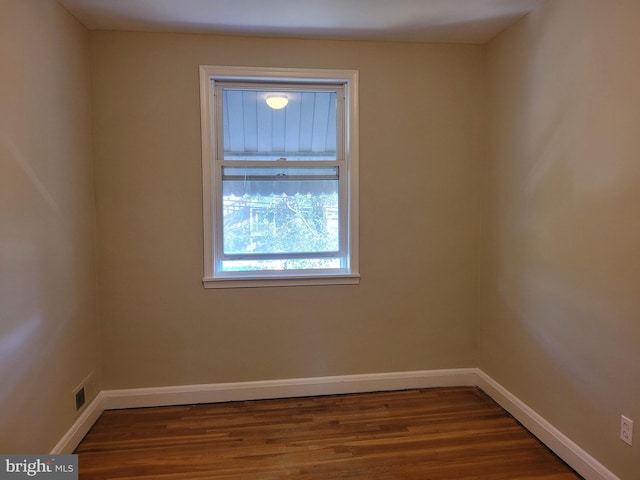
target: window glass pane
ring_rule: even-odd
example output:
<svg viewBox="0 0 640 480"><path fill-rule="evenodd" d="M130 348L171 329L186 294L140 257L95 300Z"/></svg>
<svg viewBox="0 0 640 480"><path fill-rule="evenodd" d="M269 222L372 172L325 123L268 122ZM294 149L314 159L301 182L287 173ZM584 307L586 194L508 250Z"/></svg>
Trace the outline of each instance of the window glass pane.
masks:
<svg viewBox="0 0 640 480"><path fill-rule="evenodd" d="M301 259L249 260L241 260L221 261L221 271L225 272L262 271L308 270L337 269L341 268L341 260L338 258L305 258Z"/></svg>
<svg viewBox="0 0 640 480"><path fill-rule="evenodd" d="M251 177L251 179L223 179L223 202L222 206L223 232L223 250L225 255L280 254L318 253L339 252L339 242L338 179L267 178Z"/></svg>
<svg viewBox="0 0 640 480"><path fill-rule="evenodd" d="M282 158L301 161L325 160L337 160L337 148L336 91L324 91L222 88L224 160L275 160ZM274 97L286 98L287 102L286 106L277 109L269 106L267 100Z"/></svg>

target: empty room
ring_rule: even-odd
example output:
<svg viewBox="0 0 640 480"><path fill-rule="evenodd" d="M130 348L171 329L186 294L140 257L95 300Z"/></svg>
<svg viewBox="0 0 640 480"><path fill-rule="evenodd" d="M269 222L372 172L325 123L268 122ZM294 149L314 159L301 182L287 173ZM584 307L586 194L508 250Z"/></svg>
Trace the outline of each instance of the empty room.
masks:
<svg viewBox="0 0 640 480"><path fill-rule="evenodd" d="M640 2L636 0L242 0L0 0L0 473L0 478L45 477L51 462L70 478L277 479L451 479L640 480L640 386Z"/></svg>

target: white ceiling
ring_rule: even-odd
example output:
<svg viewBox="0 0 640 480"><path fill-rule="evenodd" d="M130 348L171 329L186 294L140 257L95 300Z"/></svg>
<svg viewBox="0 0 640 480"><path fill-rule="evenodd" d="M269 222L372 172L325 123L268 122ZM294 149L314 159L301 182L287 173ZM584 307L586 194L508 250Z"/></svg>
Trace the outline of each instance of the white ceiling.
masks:
<svg viewBox="0 0 640 480"><path fill-rule="evenodd" d="M295 37L429 42L472 43L481 44L491 39L520 17L539 6L544 0L57 0L90 30L110 30L183 32Z"/></svg>

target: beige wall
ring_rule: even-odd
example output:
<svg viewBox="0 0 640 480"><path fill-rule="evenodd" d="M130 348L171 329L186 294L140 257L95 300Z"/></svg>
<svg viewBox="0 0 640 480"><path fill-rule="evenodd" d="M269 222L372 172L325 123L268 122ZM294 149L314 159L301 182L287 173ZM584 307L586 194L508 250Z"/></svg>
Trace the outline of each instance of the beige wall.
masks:
<svg viewBox="0 0 640 480"><path fill-rule="evenodd" d="M0 6L0 453L42 453L50 451L76 419L72 391L92 371L98 374L98 336L96 308L96 276L94 252L94 219L91 160L89 53L89 38L84 28L55 2L36 0L1 0Z"/></svg>
<svg viewBox="0 0 640 480"><path fill-rule="evenodd" d="M640 200L640 119L638 1L554 0L483 47L466 46L261 39L169 34L87 32L54 1L4 0L0 5L0 266L0 452L48 452L75 420L70 392L89 372L103 369L105 389L479 366L623 479L635 478L639 448L618 441L620 413L640 419L640 216L636 213ZM356 69L360 71L361 129L361 285L347 286L206 290L202 286L202 213L198 65L202 64ZM96 187L98 274L94 266L93 167ZM102 328L99 341L94 286L97 278ZM90 165L92 134L95 166Z"/></svg>
<svg viewBox="0 0 640 480"><path fill-rule="evenodd" d="M640 422L640 82L640 3L636 1L552 1L487 45L489 135L484 190L480 367L623 479L639 478L640 449L619 442L620 413Z"/></svg>
<svg viewBox="0 0 640 480"><path fill-rule="evenodd" d="M99 284L105 388L118 388L242 381L441 368L471 367L477 364L477 272L479 201L479 150L482 64L481 47L262 39L189 35L93 32L91 36L99 259ZM361 285L347 286L206 290L202 287L203 264L200 118L198 66L202 64L356 69L360 71L360 142Z"/></svg>

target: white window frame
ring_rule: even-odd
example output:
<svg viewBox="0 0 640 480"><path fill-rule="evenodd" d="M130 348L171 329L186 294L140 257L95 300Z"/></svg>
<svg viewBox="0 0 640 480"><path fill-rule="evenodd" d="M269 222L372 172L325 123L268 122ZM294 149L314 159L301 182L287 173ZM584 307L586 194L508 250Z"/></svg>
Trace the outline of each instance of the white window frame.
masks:
<svg viewBox="0 0 640 480"><path fill-rule="evenodd" d="M218 66L200 66L200 87L201 109L203 193L204 259L204 274L203 283L206 288L221 288L279 286L359 284L358 226L358 72L353 70ZM216 84L231 82L262 82L277 84L285 83L319 85L341 84L344 92L344 116L338 120L344 122L344 138L339 139L343 146L344 157L340 163L340 175L346 179L340 192L341 234L344 240L344 251L347 265L340 270L285 271L222 272L215 268L219 254L218 244L220 236L215 226L220 223L218 207L222 199L220 188L223 160L220 153L222 151L217 112L219 105L216 99Z"/></svg>

